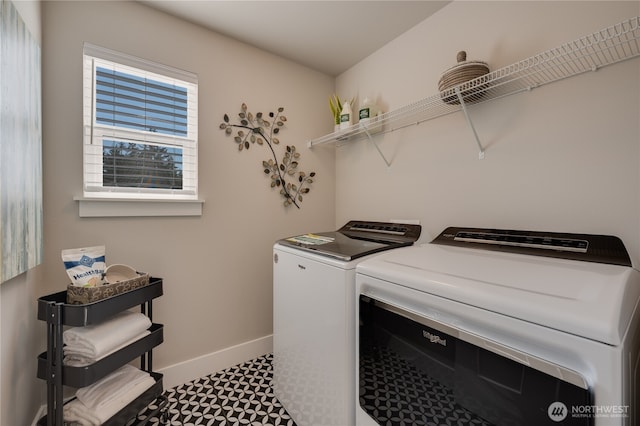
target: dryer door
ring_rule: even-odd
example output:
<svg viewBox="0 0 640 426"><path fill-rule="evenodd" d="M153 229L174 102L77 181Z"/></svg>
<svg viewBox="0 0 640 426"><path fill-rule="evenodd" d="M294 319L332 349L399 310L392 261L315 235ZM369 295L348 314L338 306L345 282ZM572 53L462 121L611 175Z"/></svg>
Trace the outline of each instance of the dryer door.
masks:
<svg viewBox="0 0 640 426"><path fill-rule="evenodd" d="M593 417L572 416L569 406L592 406L592 396L585 381L574 372L440 322L418 316L399 307L361 295L359 302L360 323L359 336L359 403L361 408L379 424L412 424L419 425L436 424L513 425L536 426L561 424L586 426L593 425Z"/></svg>

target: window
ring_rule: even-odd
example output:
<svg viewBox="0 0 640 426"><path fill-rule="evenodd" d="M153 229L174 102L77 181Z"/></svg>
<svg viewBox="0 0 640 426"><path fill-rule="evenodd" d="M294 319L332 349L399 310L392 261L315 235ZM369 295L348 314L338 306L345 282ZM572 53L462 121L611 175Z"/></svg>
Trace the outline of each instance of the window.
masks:
<svg viewBox="0 0 640 426"><path fill-rule="evenodd" d="M102 198L196 200L198 186L197 177L197 77L193 74L91 45L84 44L84 82L83 86L84 144L84 197Z"/></svg>

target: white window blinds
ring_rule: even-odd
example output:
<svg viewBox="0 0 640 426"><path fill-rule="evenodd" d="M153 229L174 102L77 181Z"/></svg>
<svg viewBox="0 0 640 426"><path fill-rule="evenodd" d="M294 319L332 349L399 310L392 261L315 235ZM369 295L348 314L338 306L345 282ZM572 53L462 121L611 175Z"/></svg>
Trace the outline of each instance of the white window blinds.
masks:
<svg viewBox="0 0 640 426"><path fill-rule="evenodd" d="M197 77L193 74L91 45L84 44L84 197L159 199L197 199Z"/></svg>

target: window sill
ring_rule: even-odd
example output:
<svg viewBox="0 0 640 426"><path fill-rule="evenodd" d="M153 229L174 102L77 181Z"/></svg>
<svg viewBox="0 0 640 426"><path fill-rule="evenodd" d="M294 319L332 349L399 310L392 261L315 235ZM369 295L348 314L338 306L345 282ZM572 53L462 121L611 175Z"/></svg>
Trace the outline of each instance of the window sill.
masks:
<svg viewBox="0 0 640 426"><path fill-rule="evenodd" d="M75 201L79 203L79 217L141 217L174 216L202 216L202 207L205 200L157 200L151 199L147 200L94 198L74 197Z"/></svg>

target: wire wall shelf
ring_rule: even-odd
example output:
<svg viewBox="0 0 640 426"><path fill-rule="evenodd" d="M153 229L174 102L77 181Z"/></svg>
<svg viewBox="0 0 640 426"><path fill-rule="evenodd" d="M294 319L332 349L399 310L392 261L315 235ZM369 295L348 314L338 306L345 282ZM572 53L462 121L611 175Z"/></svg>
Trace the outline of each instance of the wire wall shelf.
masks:
<svg viewBox="0 0 640 426"><path fill-rule="evenodd" d="M489 73L411 104L383 114L366 123L358 123L348 128L308 141L308 147L333 142L342 142L368 138L375 143L372 137L417 124L462 110L474 134L479 150L479 158L484 158L484 149L467 111L466 104L478 104L526 91L551 83L640 56L640 15L573 41ZM389 167L389 162L376 144L375 146Z"/></svg>

